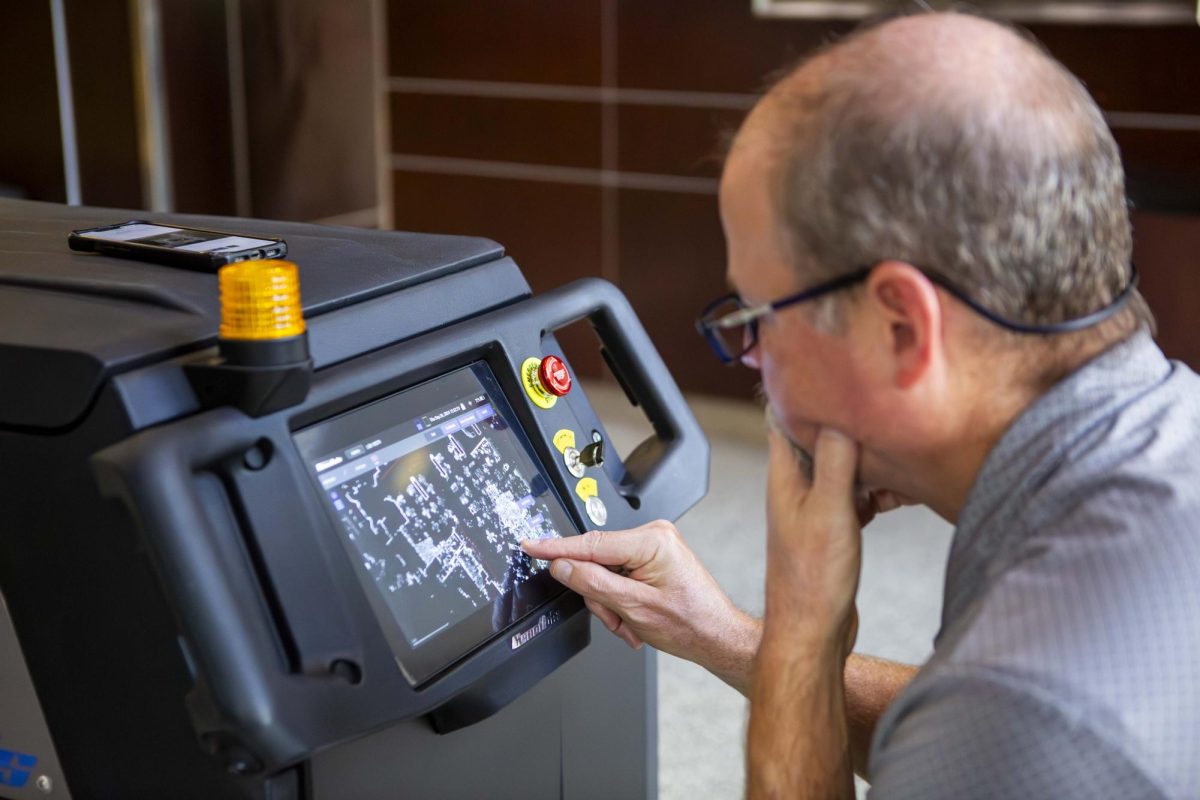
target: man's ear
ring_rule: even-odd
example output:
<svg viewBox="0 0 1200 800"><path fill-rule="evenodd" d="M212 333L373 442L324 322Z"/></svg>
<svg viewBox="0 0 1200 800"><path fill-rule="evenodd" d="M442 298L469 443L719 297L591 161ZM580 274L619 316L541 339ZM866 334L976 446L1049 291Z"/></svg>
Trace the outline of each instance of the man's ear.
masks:
<svg viewBox="0 0 1200 800"><path fill-rule="evenodd" d="M916 268L904 262L891 260L881 262L872 270L867 283L867 297L874 311L879 315L888 344L895 384L899 389L908 389L926 376L936 355L940 352L943 320L940 299L932 282Z"/></svg>

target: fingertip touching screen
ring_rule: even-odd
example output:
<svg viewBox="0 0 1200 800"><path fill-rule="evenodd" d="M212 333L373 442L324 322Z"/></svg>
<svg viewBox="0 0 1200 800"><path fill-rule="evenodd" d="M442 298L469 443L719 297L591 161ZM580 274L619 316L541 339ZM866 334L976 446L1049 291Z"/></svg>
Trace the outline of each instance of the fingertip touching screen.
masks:
<svg viewBox="0 0 1200 800"><path fill-rule="evenodd" d="M531 559L519 548L521 539L559 537L578 533L486 363L478 362L297 432L294 438L333 515L337 532L402 669L413 684L420 684L564 591L545 569L545 563Z"/></svg>

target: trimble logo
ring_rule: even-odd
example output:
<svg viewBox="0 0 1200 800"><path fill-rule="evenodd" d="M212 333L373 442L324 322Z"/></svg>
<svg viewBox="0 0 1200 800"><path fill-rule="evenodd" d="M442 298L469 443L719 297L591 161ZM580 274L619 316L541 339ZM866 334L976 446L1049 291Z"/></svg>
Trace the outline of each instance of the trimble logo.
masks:
<svg viewBox="0 0 1200 800"><path fill-rule="evenodd" d="M511 638L511 649L515 650L524 645L557 623L561 620L561 612L556 610L542 614L536 623L525 631L515 634Z"/></svg>

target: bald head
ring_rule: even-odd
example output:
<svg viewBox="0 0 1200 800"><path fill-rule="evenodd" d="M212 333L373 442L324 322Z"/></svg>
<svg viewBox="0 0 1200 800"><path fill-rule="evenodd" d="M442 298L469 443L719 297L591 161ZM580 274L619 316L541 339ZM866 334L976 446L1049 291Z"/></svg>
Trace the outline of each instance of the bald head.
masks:
<svg viewBox="0 0 1200 800"><path fill-rule="evenodd" d="M1035 44L1012 29L978 17L946 13L902 17L867 30L834 47L815 60L813 66L824 72L830 91L849 91L868 104L883 118L899 121L914 113L955 114L988 114L1001 107L1007 115L1022 109L1050 110L1075 100L1076 82ZM785 92L790 80L777 87Z"/></svg>
<svg viewBox="0 0 1200 800"><path fill-rule="evenodd" d="M773 193L800 271L810 280L834 276L887 259L897 259L950 277L990 309L1019 322L1046 323L1081 316L1107 304L1127 283L1131 241L1120 156L1102 115L1080 83L1029 38L1005 26L978 17L952 13L929 13L897 18L860 31L814 55L777 83L749 116L732 149L730 159L752 158L768 164Z"/></svg>
<svg viewBox="0 0 1200 800"><path fill-rule="evenodd" d="M1010 125L1018 120L1041 134L1039 145L1072 147L1101 118L1099 113L1076 79L1029 38L1008 27L979 17L954 13L929 13L896 18L860 31L816 53L780 80L753 111L737 140L759 139L761 133L786 148L789 135L803 134L821 122L837 123L836 119L821 120L822 111L835 114L851 106L855 115L898 127L939 120L947 130L972 128L982 133L988 125Z"/></svg>

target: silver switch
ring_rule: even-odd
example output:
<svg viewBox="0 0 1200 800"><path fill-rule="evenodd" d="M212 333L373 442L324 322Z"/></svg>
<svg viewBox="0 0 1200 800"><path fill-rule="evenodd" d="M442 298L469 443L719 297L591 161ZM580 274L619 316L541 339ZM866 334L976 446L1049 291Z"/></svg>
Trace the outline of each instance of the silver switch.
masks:
<svg viewBox="0 0 1200 800"><path fill-rule="evenodd" d="M601 527L605 525L607 521L607 509L603 501L598 496L590 496L585 503L585 509L590 520L596 525Z"/></svg>
<svg viewBox="0 0 1200 800"><path fill-rule="evenodd" d="M564 463L570 474L576 478L581 478L584 476L586 467L581 459L579 450L573 447L568 447L563 450L563 457Z"/></svg>

